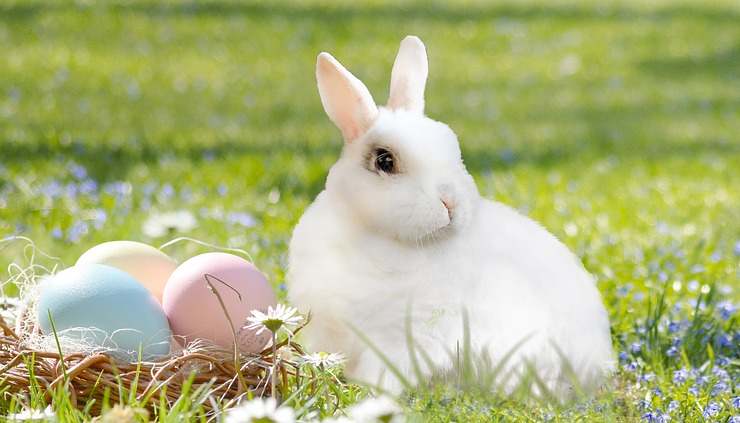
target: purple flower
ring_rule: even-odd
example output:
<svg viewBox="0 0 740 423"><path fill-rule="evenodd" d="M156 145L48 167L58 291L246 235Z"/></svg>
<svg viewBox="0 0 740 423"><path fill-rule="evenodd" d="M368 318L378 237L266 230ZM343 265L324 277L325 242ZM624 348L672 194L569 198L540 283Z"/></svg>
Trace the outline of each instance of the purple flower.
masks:
<svg viewBox="0 0 740 423"><path fill-rule="evenodd" d="M701 375L701 376L696 377L696 378L695 382L697 386L703 386L709 382L709 378L706 376Z"/></svg>
<svg viewBox="0 0 740 423"><path fill-rule="evenodd" d="M728 391L728 386L726 383L722 382L717 382L713 387L711 391L711 395L714 396L724 393Z"/></svg>
<svg viewBox="0 0 740 423"><path fill-rule="evenodd" d="M677 348L674 346L670 346L666 351L666 355L669 357L673 357L677 356L679 352Z"/></svg>
<svg viewBox="0 0 740 423"><path fill-rule="evenodd" d="M720 313L720 317L724 320L728 320L735 312L737 310L733 303L729 301L723 301L717 304L717 309Z"/></svg>
<svg viewBox="0 0 740 423"><path fill-rule="evenodd" d="M648 412L642 415L642 420L646 421L650 423L666 423L670 421L670 415L664 414L659 410Z"/></svg>
<svg viewBox="0 0 740 423"><path fill-rule="evenodd" d="M222 197L226 195L228 192L228 186L222 183L218 185L217 189L218 195Z"/></svg>
<svg viewBox="0 0 740 423"><path fill-rule="evenodd" d="M675 400L672 400L668 405L667 410L670 414L671 413L679 408L679 402Z"/></svg>
<svg viewBox="0 0 740 423"><path fill-rule="evenodd" d="M626 362L629 358L629 354L627 352L623 351L621 351L618 356L620 361L622 362Z"/></svg>
<svg viewBox="0 0 740 423"><path fill-rule="evenodd" d="M740 396L736 396L732 398L731 401L732 406L736 409L740 409Z"/></svg>
<svg viewBox="0 0 740 423"><path fill-rule="evenodd" d="M698 396L700 392L699 387L696 385L692 385L688 390L689 393L695 396Z"/></svg>
<svg viewBox="0 0 740 423"><path fill-rule="evenodd" d="M617 290L617 296L621 298L626 296L632 288L632 284L621 285Z"/></svg>
<svg viewBox="0 0 740 423"><path fill-rule="evenodd" d="M67 233L67 241L74 243L77 242L85 235L89 232L89 228L87 223L81 220L75 222L69 229Z"/></svg>
<svg viewBox="0 0 740 423"><path fill-rule="evenodd" d="M713 375L719 380L722 381L728 381L730 380L730 376L729 374L726 370L719 367L714 367L712 370Z"/></svg>
<svg viewBox="0 0 740 423"><path fill-rule="evenodd" d="M62 194L63 190L61 183L55 180L54 180L42 186L40 190L43 195L52 199L58 197Z"/></svg>
<svg viewBox="0 0 740 423"><path fill-rule="evenodd" d="M728 423L740 423L740 415L736 415L729 418Z"/></svg>
<svg viewBox="0 0 740 423"><path fill-rule="evenodd" d="M740 256L740 240L738 240L735 244L734 249L734 253L736 256Z"/></svg>
<svg viewBox="0 0 740 423"><path fill-rule="evenodd" d="M633 372L637 370L638 368L639 367L637 362L633 361L629 363L625 365L624 364L624 369L629 372Z"/></svg>
<svg viewBox="0 0 740 423"><path fill-rule="evenodd" d="M159 194L160 200L167 200L171 198L174 194L175 193L174 189L171 184L167 183L163 185L161 189Z"/></svg>
<svg viewBox="0 0 740 423"><path fill-rule="evenodd" d="M70 163L68 167L68 171L72 174L73 177L79 180L85 179L87 175L87 171L85 167L77 164L75 163Z"/></svg>
<svg viewBox="0 0 740 423"><path fill-rule="evenodd" d="M705 408L702 413L703 417L706 419L710 417L713 417L718 415L721 409L721 405L719 403L715 402L710 402Z"/></svg>
<svg viewBox="0 0 740 423"><path fill-rule="evenodd" d="M54 228L53 228L51 232L52 237L55 239L61 239L63 236L63 232L58 226Z"/></svg>
<svg viewBox="0 0 740 423"><path fill-rule="evenodd" d="M652 381L655 377L655 373L651 373L647 372L649 373L644 373L639 376L639 381L642 382L648 382Z"/></svg>
<svg viewBox="0 0 740 423"><path fill-rule="evenodd" d="M641 352L642 346L640 342L635 342L631 344L630 349L633 354L638 354Z"/></svg>
<svg viewBox="0 0 740 423"><path fill-rule="evenodd" d="M91 179L86 179L79 183L78 191L84 195L90 195L96 192L98 188L98 183Z"/></svg>
<svg viewBox="0 0 740 423"><path fill-rule="evenodd" d="M717 339L720 347L726 348L730 348L733 346L733 342L732 338L729 334L723 333L722 332Z"/></svg>
<svg viewBox="0 0 740 423"><path fill-rule="evenodd" d="M682 369L674 371L673 376L673 382L677 384L681 384L685 383L688 377L688 373L685 369Z"/></svg>
<svg viewBox="0 0 740 423"><path fill-rule="evenodd" d="M237 224L248 228L255 226L257 222L255 218L251 214L243 212L232 212L227 215L227 221L232 224Z"/></svg>
<svg viewBox="0 0 740 423"><path fill-rule="evenodd" d="M668 323L668 327L667 328L669 333L675 333L679 331L681 327L680 323L672 321Z"/></svg>
<svg viewBox="0 0 740 423"><path fill-rule="evenodd" d="M94 226L96 230L100 230L104 225L107 220L107 215L105 211L101 209L96 209L92 211L93 225Z"/></svg>

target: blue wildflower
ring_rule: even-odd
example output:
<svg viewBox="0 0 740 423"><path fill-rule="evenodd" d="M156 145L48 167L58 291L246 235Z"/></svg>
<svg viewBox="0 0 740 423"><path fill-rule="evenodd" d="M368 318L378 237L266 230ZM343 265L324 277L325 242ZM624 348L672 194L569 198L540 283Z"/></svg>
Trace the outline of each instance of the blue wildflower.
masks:
<svg viewBox="0 0 740 423"><path fill-rule="evenodd" d="M723 301L717 304L717 309L720 315L723 320L728 320L735 313L737 309L732 302L728 301Z"/></svg>
<svg viewBox="0 0 740 423"><path fill-rule="evenodd" d="M87 175L87 170L85 167L75 163L70 163L69 167L68 165L68 170L73 177L79 180L85 179Z"/></svg>
<svg viewBox="0 0 740 423"><path fill-rule="evenodd" d="M100 209L95 209L92 213L93 226L94 226L96 230L100 230L104 225L107 220L107 214L104 210Z"/></svg>
<svg viewBox="0 0 740 423"><path fill-rule="evenodd" d="M723 356L718 356L715 361L715 364L718 366L723 367L729 364L731 362L730 361L727 357Z"/></svg>
<svg viewBox="0 0 740 423"><path fill-rule="evenodd" d="M729 418L728 423L740 423L740 415L736 415Z"/></svg>
<svg viewBox="0 0 740 423"><path fill-rule="evenodd" d="M730 376L727 370L723 369L719 367L714 367L712 370L713 375L719 380L722 381L728 381L730 380Z"/></svg>
<svg viewBox="0 0 740 423"><path fill-rule="evenodd" d="M74 243L77 242L85 235L89 232L89 228L87 223L83 221L77 221L70 227L67 233L67 241Z"/></svg>
<svg viewBox="0 0 740 423"><path fill-rule="evenodd" d="M667 328L669 333L674 333L678 332L681 328L681 326L679 322L670 321Z"/></svg>
<svg viewBox="0 0 740 423"><path fill-rule="evenodd" d="M257 223L256 219L252 215L248 213L242 212L232 212L227 215L227 220L229 223L236 224L246 227L254 227Z"/></svg>
<svg viewBox="0 0 740 423"><path fill-rule="evenodd" d="M638 368L639 367L637 362L633 361L624 366L624 369L629 372L633 372L637 370Z"/></svg>
<svg viewBox="0 0 740 423"><path fill-rule="evenodd" d="M684 369L682 369L674 371L673 376L673 382L677 384L682 384L687 381L688 376L688 372Z"/></svg>
<svg viewBox="0 0 740 423"><path fill-rule="evenodd" d="M705 408L702 413L703 417L706 419L710 417L713 417L718 415L721 409L721 405L719 403L715 402L710 402Z"/></svg>
<svg viewBox="0 0 740 423"><path fill-rule="evenodd" d="M58 227L56 227L52 229L51 234L54 239L60 239L63 237L63 233L61 229Z"/></svg>
<svg viewBox="0 0 740 423"><path fill-rule="evenodd" d="M222 183L218 185L217 189L218 195L222 197L226 195L228 192L228 186Z"/></svg>
<svg viewBox="0 0 740 423"><path fill-rule="evenodd" d="M674 400L672 400L668 405L667 410L670 414L671 413L678 409L680 404L679 403L678 401Z"/></svg>
<svg viewBox="0 0 740 423"><path fill-rule="evenodd" d="M666 351L666 355L669 357L673 357L677 356L679 352L677 348L674 346L670 346Z"/></svg>
<svg viewBox="0 0 740 423"><path fill-rule="evenodd" d="M90 195L96 192L98 188L98 183L91 179L86 179L79 183L78 191L82 194L85 195Z"/></svg>
<svg viewBox="0 0 740 423"><path fill-rule="evenodd" d="M642 344L639 342L635 342L631 344L630 349L633 354L638 354L641 352L642 348Z"/></svg>
<svg viewBox="0 0 740 423"><path fill-rule="evenodd" d="M169 199L174 195L175 191L172 185L168 183L164 185L163 185L160 191L159 195L161 199L165 200Z"/></svg>
<svg viewBox="0 0 740 423"><path fill-rule="evenodd" d="M688 390L689 393L695 396L698 396L700 392L700 390L698 386L696 385L692 385Z"/></svg>
<svg viewBox="0 0 740 423"><path fill-rule="evenodd" d="M740 396L736 396L732 398L731 401L732 406L736 409L740 409Z"/></svg>
<svg viewBox="0 0 740 423"><path fill-rule="evenodd" d="M729 348L733 347L733 341L731 336L725 333L723 333L718 336L717 340L720 347L725 348Z"/></svg>
<svg viewBox="0 0 740 423"><path fill-rule="evenodd" d="M647 372L649 373L644 373L640 375L638 379L639 379L640 382L648 382L652 381L655 377L655 373L651 373Z"/></svg>
<svg viewBox="0 0 740 423"><path fill-rule="evenodd" d="M726 383L722 382L717 382L713 387L711 391L711 396L716 396L724 393L728 391L728 386Z"/></svg>
<svg viewBox="0 0 740 423"><path fill-rule="evenodd" d="M738 240L735 244L734 249L734 253L736 256L740 256L740 240Z"/></svg>
<svg viewBox="0 0 740 423"><path fill-rule="evenodd" d="M703 265L699 264L696 264L691 267L691 273L695 273L695 274L704 272L705 269Z"/></svg>
<svg viewBox="0 0 740 423"><path fill-rule="evenodd" d="M621 351L618 356L620 361L622 362L626 362L629 358L629 354L627 352L623 351Z"/></svg>
<svg viewBox="0 0 740 423"><path fill-rule="evenodd" d="M694 280L693 280L689 282L687 286L689 291L693 292L698 290L699 286L700 285L698 281Z"/></svg>

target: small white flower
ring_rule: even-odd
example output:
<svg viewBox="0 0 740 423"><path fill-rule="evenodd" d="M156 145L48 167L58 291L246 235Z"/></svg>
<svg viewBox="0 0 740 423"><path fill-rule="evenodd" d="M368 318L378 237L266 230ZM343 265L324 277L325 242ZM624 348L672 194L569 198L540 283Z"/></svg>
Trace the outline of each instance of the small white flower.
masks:
<svg viewBox="0 0 740 423"><path fill-rule="evenodd" d="M356 423L355 421L347 417L343 416L338 416L340 417L332 417L322 420L321 419L321 423Z"/></svg>
<svg viewBox="0 0 740 423"><path fill-rule="evenodd" d="M278 407L276 400L273 398L259 398L249 401L227 411L224 423L295 423L295 414L293 409L289 407L283 406Z"/></svg>
<svg viewBox="0 0 740 423"><path fill-rule="evenodd" d="M275 308L269 306L266 314L258 310L251 310L252 315L246 319L248 323L244 328L248 330L257 330L256 335L261 334L265 329L275 333L283 326L291 335L290 327L298 325L303 320L303 316L299 315L297 309L293 307L289 307L279 303Z"/></svg>
<svg viewBox="0 0 740 423"><path fill-rule="evenodd" d="M172 232L187 232L193 229L197 226L197 221L193 214L185 210L158 214L154 214L145 221L142 228L145 235L154 238L161 237Z"/></svg>
<svg viewBox="0 0 740 423"><path fill-rule="evenodd" d="M51 406L47 406L44 410L25 409L19 413L11 414L5 417L10 421L22 421L26 422L31 421L56 421L56 415L51 408Z"/></svg>
<svg viewBox="0 0 740 423"><path fill-rule="evenodd" d="M345 358L343 354L339 353L315 352L317 353L307 354L300 356L299 361L302 363L310 364L314 366L327 369L339 366L345 362Z"/></svg>
<svg viewBox="0 0 740 423"><path fill-rule="evenodd" d="M380 422L384 423L399 422L403 421L402 411L400 407L394 400L387 396L381 396L373 398L369 398L349 408L349 416L357 423L375 423Z"/></svg>

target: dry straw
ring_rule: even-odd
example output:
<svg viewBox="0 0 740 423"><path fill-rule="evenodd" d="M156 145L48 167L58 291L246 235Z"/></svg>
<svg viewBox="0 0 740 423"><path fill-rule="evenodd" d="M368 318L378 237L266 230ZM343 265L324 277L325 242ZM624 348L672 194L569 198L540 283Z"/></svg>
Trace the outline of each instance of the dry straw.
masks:
<svg viewBox="0 0 740 423"><path fill-rule="evenodd" d="M21 294L21 303L4 297L1 305L4 309L0 317L0 387L11 394L26 394L32 389L38 389L50 399L55 389L66 387L73 404L83 407L94 398L93 409L99 411L105 399L112 403L129 400L133 395L139 403L152 409L159 406L162 400L171 405L186 391L203 393L202 407L207 410L230 405L247 396L266 396L273 390L271 384L273 380L279 385L288 386L290 376L298 376L298 364L284 357L303 355L303 349L289 338L277 344L277 349L270 346L258 354L242 354L235 350L225 350L201 341L196 341L162 359L154 361L127 362L115 357L104 349L78 344L57 336L41 334L33 319L36 288L40 279L54 273L63 266L61 260L40 251L29 238L12 237L0 240L0 251L15 241L24 241L23 256L28 265L24 266L13 263L8 267L9 278L3 284L4 289L10 284L17 286ZM44 265L37 262L42 258L52 264ZM274 368L276 378L271 377Z"/></svg>

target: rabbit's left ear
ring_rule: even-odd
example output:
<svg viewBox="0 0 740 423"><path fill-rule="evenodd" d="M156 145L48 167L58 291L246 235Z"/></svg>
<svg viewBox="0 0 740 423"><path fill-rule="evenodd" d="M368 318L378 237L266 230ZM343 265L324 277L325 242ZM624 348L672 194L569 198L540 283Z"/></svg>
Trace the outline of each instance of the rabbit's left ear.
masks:
<svg viewBox="0 0 740 423"><path fill-rule="evenodd" d="M420 113L424 112L424 93L428 72L428 64L425 46L417 36L408 36L401 42L399 50L392 69L389 100L387 106L391 109L403 109Z"/></svg>

